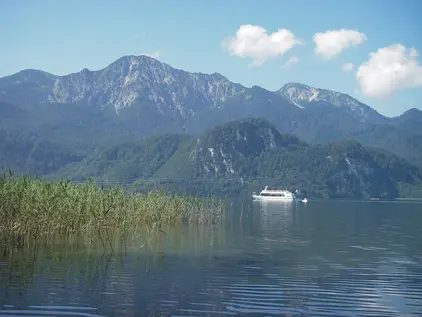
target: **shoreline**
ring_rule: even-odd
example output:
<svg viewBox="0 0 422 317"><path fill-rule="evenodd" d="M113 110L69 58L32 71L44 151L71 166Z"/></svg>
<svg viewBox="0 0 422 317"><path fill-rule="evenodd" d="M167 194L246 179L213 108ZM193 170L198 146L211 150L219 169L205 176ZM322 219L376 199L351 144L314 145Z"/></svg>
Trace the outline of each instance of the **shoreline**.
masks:
<svg viewBox="0 0 422 317"><path fill-rule="evenodd" d="M206 199L185 195L169 194L162 190L152 190L146 193L128 192L120 186L101 186L92 181L75 184L68 180L48 181L24 176L17 178L3 174L0 178L0 231L20 234L30 234L35 237L46 234L58 233L93 232L104 229L122 230L131 226L146 225L152 230L158 229L164 225L172 225L182 222L204 224L214 224L224 217L222 201L214 198Z"/></svg>

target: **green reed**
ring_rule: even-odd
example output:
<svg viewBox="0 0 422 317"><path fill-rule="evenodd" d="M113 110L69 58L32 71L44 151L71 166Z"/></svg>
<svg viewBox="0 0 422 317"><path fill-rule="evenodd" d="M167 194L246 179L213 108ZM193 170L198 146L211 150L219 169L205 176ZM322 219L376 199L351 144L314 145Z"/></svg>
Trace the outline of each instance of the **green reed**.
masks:
<svg viewBox="0 0 422 317"><path fill-rule="evenodd" d="M92 180L78 185L67 180L55 181L48 181L26 177L15 178L11 175L3 174L0 178L0 232L30 235L37 237L44 234L63 233L90 232L100 231L104 229L116 229L120 230L132 227L143 226L154 229L160 228L164 225L170 225L182 222L202 224L213 224L223 217L223 205L221 201L213 198L207 199L172 194L168 194L162 190L154 190L147 193L138 193L134 191L128 191L119 186L101 187Z"/></svg>

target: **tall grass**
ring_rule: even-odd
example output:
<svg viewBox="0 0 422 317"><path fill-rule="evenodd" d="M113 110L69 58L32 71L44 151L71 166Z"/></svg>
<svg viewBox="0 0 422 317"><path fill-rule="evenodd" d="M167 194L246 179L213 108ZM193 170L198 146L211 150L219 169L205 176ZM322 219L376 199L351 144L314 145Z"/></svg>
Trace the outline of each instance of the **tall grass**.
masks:
<svg viewBox="0 0 422 317"><path fill-rule="evenodd" d="M205 200L194 197L174 195L170 195L161 190L156 190L141 194L116 186L102 188L92 180L82 184L76 184L66 180L52 182L26 177L15 178L11 175L3 174L0 178L0 232L5 232L17 234L29 234L35 237L44 234L88 232L106 229L123 229L140 225L150 228L159 228L165 225L178 223L184 221L205 224L216 223L223 215L223 206L220 200L210 199Z"/></svg>

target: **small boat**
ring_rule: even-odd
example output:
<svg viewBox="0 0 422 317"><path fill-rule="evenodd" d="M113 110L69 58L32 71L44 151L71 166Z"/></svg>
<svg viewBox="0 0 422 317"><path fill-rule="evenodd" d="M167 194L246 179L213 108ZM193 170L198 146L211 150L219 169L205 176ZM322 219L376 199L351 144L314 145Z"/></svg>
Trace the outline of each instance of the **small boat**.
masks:
<svg viewBox="0 0 422 317"><path fill-rule="evenodd" d="M268 186L264 186L266 187L258 194L254 193L252 193L252 197L256 200L280 201L292 201L296 199L295 194L287 190L277 189L268 189Z"/></svg>
<svg viewBox="0 0 422 317"><path fill-rule="evenodd" d="M308 202L307 198L306 198L302 199L303 204L304 203L307 203Z"/></svg>

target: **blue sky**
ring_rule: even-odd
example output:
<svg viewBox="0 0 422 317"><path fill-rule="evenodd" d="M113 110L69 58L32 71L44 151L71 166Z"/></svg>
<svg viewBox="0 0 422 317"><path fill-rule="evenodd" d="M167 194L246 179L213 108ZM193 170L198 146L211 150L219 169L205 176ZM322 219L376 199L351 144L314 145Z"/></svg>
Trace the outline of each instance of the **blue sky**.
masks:
<svg viewBox="0 0 422 317"><path fill-rule="evenodd" d="M249 86L258 85L270 90L276 90L288 82L296 81L316 87L325 88L347 93L366 103L385 115L397 115L413 106L422 110L422 58L416 54L422 51L422 23L420 17L422 10L422 0L397 1L389 0L277 1L226 0L202 1L187 0L169 1L49 1L31 1L3 0L0 5L0 76L6 76L26 68L39 69L60 75L79 71L84 68L95 70L103 68L123 55L155 54L160 60L174 67L190 71L208 73L219 72L231 80ZM340 52L328 59L315 52L314 34L332 30L337 31L342 29L352 31L337 35L347 37L333 41L329 36L321 37L321 48L330 54L336 45L344 45ZM268 36L280 29L284 29L301 44L272 43ZM234 38L241 25L250 25L249 37L261 27L267 31L243 43L241 38ZM371 63L360 69L359 80L356 75L361 65L369 60L371 52L376 53ZM342 71L344 63L353 63L352 71ZM288 68L282 68L289 59L299 61ZM397 71L382 73L386 67ZM258 55L261 61L251 66ZM231 50L228 44L232 40Z"/></svg>

